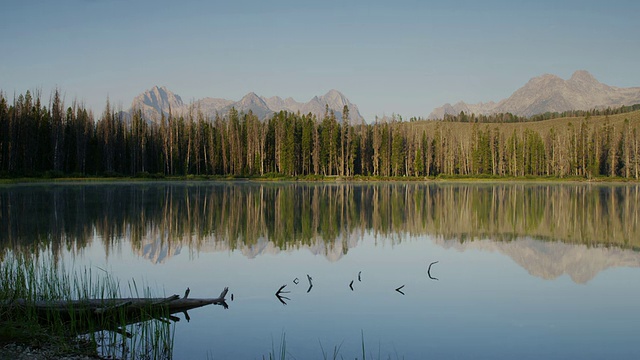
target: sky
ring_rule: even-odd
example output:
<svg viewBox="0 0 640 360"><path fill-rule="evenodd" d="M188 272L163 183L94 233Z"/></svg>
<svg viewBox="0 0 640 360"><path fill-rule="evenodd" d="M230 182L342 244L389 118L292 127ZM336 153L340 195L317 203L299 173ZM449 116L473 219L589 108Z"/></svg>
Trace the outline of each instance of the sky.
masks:
<svg viewBox="0 0 640 360"><path fill-rule="evenodd" d="M397 114L404 118L426 116L436 107L446 103L498 101L507 97L533 77L549 73L568 79L575 70L588 70L598 81L620 87L640 86L640 2L620 0L602 1L545 0L531 1L377 1L229 0L225 1L67 0L14 0L3 3L0 14L0 88L9 99L28 90L41 92L46 101L54 89L60 89L68 106L76 100L100 115L108 97L112 105L127 110L135 96L156 85L165 86L188 102L207 97L238 100L251 91L263 96L293 97L296 101L305 102L332 89L340 91L359 107L361 113L370 123L377 116Z"/></svg>

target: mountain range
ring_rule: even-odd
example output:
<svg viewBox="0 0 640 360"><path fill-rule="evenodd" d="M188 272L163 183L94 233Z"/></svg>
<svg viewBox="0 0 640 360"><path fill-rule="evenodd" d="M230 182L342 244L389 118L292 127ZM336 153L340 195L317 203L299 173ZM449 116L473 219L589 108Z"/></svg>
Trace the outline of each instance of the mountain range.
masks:
<svg viewBox="0 0 640 360"><path fill-rule="evenodd" d="M567 81L555 75L547 74L533 78L509 97L498 102L492 102L473 104L467 104L461 101L453 105L448 103L433 110L427 119L442 119L445 114L456 115L461 113L489 115L499 113L511 113L515 115L528 117L549 112L560 112L572 110L587 110L636 104L640 103L640 87L620 88L601 83L585 70L575 71Z"/></svg>
<svg viewBox="0 0 640 360"><path fill-rule="evenodd" d="M352 123L359 123L364 120L355 104L351 103L342 93L336 90L332 90L321 96L315 96L309 101L305 103L298 102L290 97L285 99L275 96L267 98L251 92L238 101L206 97L195 101L190 104L185 104L181 97L164 87L155 86L135 97L130 108L129 113L139 108L147 119L158 121L163 113L167 117L170 111L173 115L186 114L190 108L201 111L207 117L226 114L231 108L235 108L238 112L245 113L251 112L263 120L282 110L295 113L306 114L310 113L316 115L320 120L324 116L326 106L335 113L337 119L341 123L343 109L346 104L350 113L349 117Z"/></svg>

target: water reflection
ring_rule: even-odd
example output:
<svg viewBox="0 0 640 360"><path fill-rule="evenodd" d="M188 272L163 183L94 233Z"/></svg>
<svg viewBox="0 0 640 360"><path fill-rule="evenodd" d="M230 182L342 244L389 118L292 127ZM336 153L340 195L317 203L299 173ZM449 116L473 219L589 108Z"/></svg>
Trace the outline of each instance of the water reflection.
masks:
<svg viewBox="0 0 640 360"><path fill-rule="evenodd" d="M477 248L506 253L532 274L550 279L567 272L577 282L586 282L604 268L611 266L639 266L640 232L640 194L638 185L546 184L448 184L393 183L369 184L245 183L157 183L5 186L0 189L0 254L11 250L30 252L47 249L55 255L63 250L79 252L97 238L108 254L119 246L123 238L128 239L134 252L155 263L162 262L186 249L191 252L241 251L249 259L261 254L306 249L334 261L345 255L367 233L395 244L408 238L430 235L442 246L462 249ZM588 248L591 255L588 265L582 256Z"/></svg>
<svg viewBox="0 0 640 360"><path fill-rule="evenodd" d="M524 238L509 242L480 241L460 243L456 241L435 240L438 244L446 248L451 248L463 251L474 249L485 251L498 252L510 257L513 261L522 267L531 275L549 280L558 278L563 275L568 275L574 282L584 284L596 277L599 272L612 267L640 267L640 254L635 250L627 250L616 247L589 247L585 245L577 245L558 242L543 242L528 238Z"/></svg>

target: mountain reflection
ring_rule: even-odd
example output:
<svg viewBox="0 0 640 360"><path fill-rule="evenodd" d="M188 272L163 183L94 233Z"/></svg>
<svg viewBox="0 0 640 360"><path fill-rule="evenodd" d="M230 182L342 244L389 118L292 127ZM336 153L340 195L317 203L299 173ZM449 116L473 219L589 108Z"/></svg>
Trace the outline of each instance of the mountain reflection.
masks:
<svg viewBox="0 0 640 360"><path fill-rule="evenodd" d="M463 248L476 247L506 253L533 274L547 278L557 277L573 265L579 270L570 274L578 283L589 280L600 265L612 266L616 258L601 248L632 249L623 256L625 265L638 266L640 243L640 190L638 185L539 184L385 183L340 184L225 182L217 183L152 183L7 186L0 188L0 254L12 251L35 252L48 248L56 255L63 250L80 251L94 241L101 241L107 253L130 242L133 251L154 262L161 262L187 248L190 252L239 251L249 258L268 253L306 249L334 261L346 254L366 233L396 243L408 237L433 236L442 246ZM594 268L573 262L565 256L580 257L576 249L593 249L603 252ZM523 246L529 249L529 255L519 249ZM577 248L565 244L583 245ZM526 262L537 263L533 268Z"/></svg>
<svg viewBox="0 0 640 360"><path fill-rule="evenodd" d="M523 238L511 242L477 241L460 243L453 240L436 239L436 243L446 248L452 248L464 251L473 249L501 253L510 257L516 263L526 270L530 275L550 280L567 274L574 282L584 284L594 278L599 272L611 267L640 267L640 253L615 247L589 247L585 245L567 244L560 242L537 241L530 238Z"/></svg>

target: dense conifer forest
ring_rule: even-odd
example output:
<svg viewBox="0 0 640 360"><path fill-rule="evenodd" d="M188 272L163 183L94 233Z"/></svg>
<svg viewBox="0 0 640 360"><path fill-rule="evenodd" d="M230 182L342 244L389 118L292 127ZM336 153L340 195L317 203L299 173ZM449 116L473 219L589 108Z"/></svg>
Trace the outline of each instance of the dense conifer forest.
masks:
<svg viewBox="0 0 640 360"><path fill-rule="evenodd" d="M377 120L372 124L350 122L348 108L343 109L345 121L339 122L331 111L327 110L322 118L310 114L278 113L263 121L250 112L246 114L232 109L226 114L207 115L193 106L187 114L171 114L155 119L144 118L141 111L134 109L130 116L115 110L107 101L104 111L97 117L77 101L67 106L57 89L44 104L40 94L27 91L10 100L0 91L0 175L7 177L30 176L183 176L187 175L250 176L351 176L362 175L378 177L493 176L617 177L638 180L640 173L640 112L638 106L557 114L545 114L526 120L505 113L487 117L467 114L446 117L445 121L403 120L397 116Z"/></svg>

